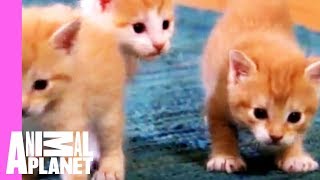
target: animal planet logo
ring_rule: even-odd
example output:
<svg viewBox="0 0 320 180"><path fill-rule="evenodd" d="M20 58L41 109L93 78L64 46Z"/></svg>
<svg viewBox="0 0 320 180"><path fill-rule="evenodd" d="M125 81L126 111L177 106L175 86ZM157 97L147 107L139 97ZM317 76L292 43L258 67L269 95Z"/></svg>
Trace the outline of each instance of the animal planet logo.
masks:
<svg viewBox="0 0 320 180"><path fill-rule="evenodd" d="M84 132L48 131L41 132L39 131L33 132L25 131L25 142L24 144L22 132L12 132L11 134L10 145L7 164L6 174L14 174L14 170L17 169L19 174L33 174L34 169L38 169L40 174L90 174L90 166L93 159L93 153L89 151L89 136L88 132ZM50 158L49 168L46 170L44 166L44 158L46 157Z"/></svg>

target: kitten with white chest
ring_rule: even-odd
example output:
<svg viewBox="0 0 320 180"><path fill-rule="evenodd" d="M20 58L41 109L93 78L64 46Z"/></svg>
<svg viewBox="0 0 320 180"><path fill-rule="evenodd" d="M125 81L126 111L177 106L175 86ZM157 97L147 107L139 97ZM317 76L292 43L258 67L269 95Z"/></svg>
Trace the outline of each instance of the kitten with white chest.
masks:
<svg viewBox="0 0 320 180"><path fill-rule="evenodd" d="M237 131L232 125L242 125L251 131L256 141L268 147L277 148L275 163L280 169L286 172L306 172L318 169L318 162L304 149L303 142L306 134L318 109L320 73L320 62L313 59L307 59L296 41L288 8L285 0L271 0L267 1L261 0L231 0L224 15L219 21L212 32L205 50L202 62L202 77L206 94L206 102L209 131L211 136L211 152L207 166L208 171L221 171L230 173L246 169L246 163L242 158L238 144Z"/></svg>

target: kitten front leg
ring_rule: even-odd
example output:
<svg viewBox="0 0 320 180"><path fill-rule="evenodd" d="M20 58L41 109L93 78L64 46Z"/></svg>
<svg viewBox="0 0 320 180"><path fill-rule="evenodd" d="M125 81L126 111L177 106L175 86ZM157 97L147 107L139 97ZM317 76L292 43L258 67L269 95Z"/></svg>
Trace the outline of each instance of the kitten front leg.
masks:
<svg viewBox="0 0 320 180"><path fill-rule="evenodd" d="M74 101L72 102L64 102L66 103L60 106L61 110L56 113L53 113L50 117L48 116L46 128L51 130L58 131L80 132L87 131L87 123L88 125L87 117L81 108L72 104L73 102L77 104L77 103L82 104L79 102ZM83 173L81 174L67 174L69 173L65 172L59 176L63 180L87 180L88 176L85 172L85 162L81 161L79 162L79 166L78 170ZM73 147L74 147L75 138L72 143L68 144ZM83 142L80 143L83 144Z"/></svg>
<svg viewBox="0 0 320 180"><path fill-rule="evenodd" d="M228 118L230 118L227 111L227 106L219 96L214 96L208 103L208 116L209 130L211 137L211 151L210 158L207 164L207 171L224 171L230 173L240 171L245 169L246 165L242 158L241 158L238 146L237 135L236 129L231 126Z"/></svg>
<svg viewBox="0 0 320 180"><path fill-rule="evenodd" d="M318 169L319 165L318 164L308 153L304 151L303 146L303 140L304 139L300 138L295 143L288 147L282 152L277 156L276 162L277 166L282 170L286 172L293 173L304 172L313 171L317 169Z"/></svg>
<svg viewBox="0 0 320 180"><path fill-rule="evenodd" d="M94 175L92 179L97 180L124 180L124 162L125 160L123 150L123 136L124 116L122 108L122 105L118 104L113 104L111 110L107 113L105 117L99 120L97 124L97 130L98 128L97 135L98 141L100 148L100 154L101 152L99 163L99 169Z"/></svg>

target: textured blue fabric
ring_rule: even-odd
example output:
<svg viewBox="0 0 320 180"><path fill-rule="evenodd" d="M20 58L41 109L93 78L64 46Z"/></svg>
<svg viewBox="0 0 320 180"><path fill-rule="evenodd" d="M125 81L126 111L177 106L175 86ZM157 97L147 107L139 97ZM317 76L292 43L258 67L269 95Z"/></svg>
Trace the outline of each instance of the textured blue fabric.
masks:
<svg viewBox="0 0 320 180"><path fill-rule="evenodd" d="M176 10L177 22L176 31L170 53L151 63L141 62L140 72L129 85L127 90L126 106L127 122L126 131L127 179L152 179L156 180L175 179L188 179L192 180L213 179L292 179L320 179L320 172L290 175L283 173L275 168L272 157L261 155L256 151L258 145L245 133L241 134L241 149L248 163L248 171L241 174L209 173L204 170L209 148L208 134L202 121L203 95L199 72L199 60L206 40L212 27L220 15L209 11L202 11L178 6ZM312 32L300 26L295 27L298 40L308 55L320 55L320 33ZM318 130L320 126L320 121L318 117L310 131L306 144L307 149L319 160L320 156L320 143ZM52 1L44 0L23 0L24 5L37 4L47 4L53 2L64 2L73 5L75 1L67 0ZM47 177L43 175L42 179L57 179L53 176Z"/></svg>

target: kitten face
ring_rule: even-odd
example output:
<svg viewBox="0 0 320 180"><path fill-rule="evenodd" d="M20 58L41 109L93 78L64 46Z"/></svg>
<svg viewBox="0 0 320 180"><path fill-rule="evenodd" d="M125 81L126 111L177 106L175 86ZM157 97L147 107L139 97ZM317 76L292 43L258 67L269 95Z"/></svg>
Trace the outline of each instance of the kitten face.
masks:
<svg viewBox="0 0 320 180"><path fill-rule="evenodd" d="M316 112L318 104L318 98L316 85L306 76L305 71L307 65L307 61L303 59L291 61L283 61L289 64L280 64L265 66L267 65L257 64L251 60L251 56L238 51L235 52L231 52L230 59L235 59L230 61L229 84L228 86L230 110L236 121L248 127L255 136L256 140L264 144L279 146L284 146L292 144L299 136L303 136L311 122ZM262 63L267 60L261 60Z"/></svg>
<svg viewBox="0 0 320 180"><path fill-rule="evenodd" d="M35 59L26 72L23 72L22 93L22 111L23 117L37 117L41 115L47 111L50 107L49 106L54 104L62 95L71 79L71 77L67 71L63 67L59 60L66 58L57 54L56 56L52 53L51 53L44 56L40 56Z"/></svg>
<svg viewBox="0 0 320 180"><path fill-rule="evenodd" d="M71 76L74 64L70 55L71 48L78 32L81 24L79 20L75 20L61 26L53 35L46 40L41 40L33 42L29 42L27 41L23 42L23 54L22 63L23 67L22 97L22 114L24 117L31 116L35 117L43 114L50 108L49 106L53 107L54 103L61 98L63 93L67 88L71 80Z"/></svg>
<svg viewBox="0 0 320 180"><path fill-rule="evenodd" d="M109 2L108 1L102 9L101 2L96 0L96 2L87 0L82 0L81 4L85 15L92 18L93 21L104 29L109 28L112 26L114 27L121 44L126 52L135 56L147 59L152 59L157 56L168 51L170 47L170 40L174 31L174 27L173 6L171 1L167 0L125 0L116 0Z"/></svg>
<svg viewBox="0 0 320 180"><path fill-rule="evenodd" d="M170 46L170 40L172 36L174 29L174 23L171 18L167 16L158 14L157 9L152 9L147 12L140 15L138 17L127 22L126 25L120 27L119 32L120 42L125 49L129 52L139 57L147 59L151 59L161 54L165 53L169 50Z"/></svg>

